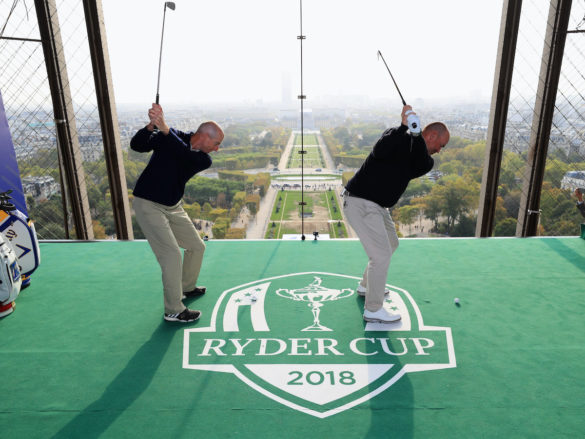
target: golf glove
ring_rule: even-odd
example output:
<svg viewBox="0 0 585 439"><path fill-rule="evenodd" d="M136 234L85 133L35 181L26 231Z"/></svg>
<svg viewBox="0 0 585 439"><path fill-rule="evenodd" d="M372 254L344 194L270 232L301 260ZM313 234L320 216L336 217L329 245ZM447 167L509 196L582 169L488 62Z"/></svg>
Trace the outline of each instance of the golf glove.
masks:
<svg viewBox="0 0 585 439"><path fill-rule="evenodd" d="M406 113L407 117L408 127L410 131L411 134L416 136L420 135L421 131L420 120L418 116L412 111L410 110Z"/></svg>

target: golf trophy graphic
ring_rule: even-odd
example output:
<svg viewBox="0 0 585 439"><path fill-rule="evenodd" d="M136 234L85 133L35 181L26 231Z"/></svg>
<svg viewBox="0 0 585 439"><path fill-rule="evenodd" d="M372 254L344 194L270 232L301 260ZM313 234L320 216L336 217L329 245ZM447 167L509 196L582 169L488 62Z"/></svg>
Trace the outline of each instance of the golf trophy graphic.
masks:
<svg viewBox="0 0 585 439"><path fill-rule="evenodd" d="M313 324L301 330L303 331L333 331L322 325L319 320L320 310L324 302L333 301L351 296L354 291L347 288L341 290L322 287L321 284L322 280L318 277L314 277L314 281L309 285L303 288L290 290L281 288L276 291L277 295L291 300L308 302L308 305L311 309L314 319Z"/></svg>

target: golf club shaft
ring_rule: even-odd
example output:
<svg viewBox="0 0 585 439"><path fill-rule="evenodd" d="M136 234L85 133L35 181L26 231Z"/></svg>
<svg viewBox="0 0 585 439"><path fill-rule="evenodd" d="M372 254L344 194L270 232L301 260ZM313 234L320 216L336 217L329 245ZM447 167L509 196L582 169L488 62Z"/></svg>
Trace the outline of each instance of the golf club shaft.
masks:
<svg viewBox="0 0 585 439"><path fill-rule="evenodd" d="M157 104L159 104L159 97L160 75L161 71L162 53L163 48L164 30L165 22L167 5L165 1L163 15L163 21L161 37L160 51L159 58L158 75L157 82L156 103Z"/></svg>
<svg viewBox="0 0 585 439"><path fill-rule="evenodd" d="M405 106L407 105L403 97L395 80L380 50L378 50L378 55L383 61L386 67L395 86L399 94L403 104Z"/></svg>

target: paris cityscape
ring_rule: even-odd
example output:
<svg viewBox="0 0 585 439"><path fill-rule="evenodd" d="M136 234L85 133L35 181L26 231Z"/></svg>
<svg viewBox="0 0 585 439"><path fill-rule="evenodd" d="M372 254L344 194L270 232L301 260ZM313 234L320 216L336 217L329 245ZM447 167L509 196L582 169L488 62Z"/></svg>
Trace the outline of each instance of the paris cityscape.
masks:
<svg viewBox="0 0 585 439"><path fill-rule="evenodd" d="M170 106L165 115L170 126L186 132L193 131L204 120L216 120L227 135L221 150L214 154L212 167L197 176L187 188L185 203L202 235L210 238L238 238L253 239L298 237L301 233L319 232L320 239L356 237L344 220L340 207L340 195L345 183L357 169L377 139L385 129L399 124L400 106L356 105L318 106L304 110L302 137L300 111L292 105L255 103L229 106ZM489 122L489 103L428 104L419 99L416 104L423 123L438 120L444 121L450 129L454 151L448 147L436 158L436 166L428 175L410 184L411 189L393 210L402 237L473 236L481 176L481 166ZM57 147L53 123L31 124L23 113L22 121L12 118L10 122L15 149L21 168L23 186L34 215L49 200L60 197L60 186L54 169L44 172L30 167L38 154ZM115 238L107 196L100 181L106 177L97 164L103 161L103 149L99 119L95 117L77 121L79 144L86 170L92 210L99 222L97 236L106 239ZM512 236L517 212L522 173L521 158L528 148L531 126L527 123L511 120L505 150L510 157L511 177L506 174L501 178L512 178L502 192L502 205L507 211L498 230L505 236ZM131 137L147 123L146 108L120 104L118 114L121 149L125 152L127 181L130 194L139 171L149 159L128 151ZM566 173L581 170L568 164L581 158L579 139L563 136L561 123L557 123L552 133L550 154L563 158L568 167L555 184L563 193L567 203L571 202L569 190ZM455 211L430 213L428 198L432 195L432 184L457 176L471 193L459 193L460 204ZM193 187L202 186L203 179L228 180L235 184L233 188L201 194ZM36 226L43 238L58 238L63 233L59 218L50 227ZM313 197L330 191L334 196L319 195L308 213L297 208L302 195L313 203ZM583 132L582 122L576 118L565 122ZM282 194L294 191L304 194L283 199ZM297 159L302 146L307 152L302 163ZM470 154L461 166L461 157L455 157L455 148L459 154ZM241 175L246 175L249 181L245 183ZM135 160L138 168L129 165Z"/></svg>

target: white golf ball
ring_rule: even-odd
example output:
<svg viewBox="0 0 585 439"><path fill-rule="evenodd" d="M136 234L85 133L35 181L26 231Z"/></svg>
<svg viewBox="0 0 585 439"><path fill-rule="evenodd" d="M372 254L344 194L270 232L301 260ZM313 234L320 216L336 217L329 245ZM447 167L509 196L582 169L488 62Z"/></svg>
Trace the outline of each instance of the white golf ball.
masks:
<svg viewBox="0 0 585 439"><path fill-rule="evenodd" d="M459 304L460 301L459 298L455 298L454 301L455 304Z"/></svg>

